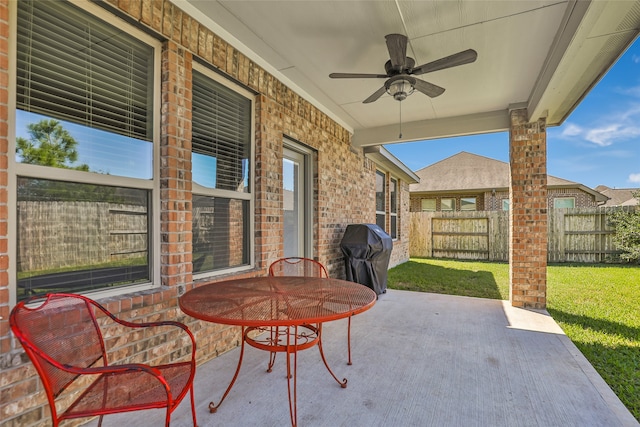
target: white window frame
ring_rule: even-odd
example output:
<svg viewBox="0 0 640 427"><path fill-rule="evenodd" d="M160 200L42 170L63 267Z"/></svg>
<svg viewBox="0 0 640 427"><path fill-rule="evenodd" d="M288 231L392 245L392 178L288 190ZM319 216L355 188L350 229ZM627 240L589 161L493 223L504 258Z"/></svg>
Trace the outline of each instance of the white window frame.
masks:
<svg viewBox="0 0 640 427"><path fill-rule="evenodd" d="M389 202L390 230L389 234L393 240L399 240L398 233L399 210L398 206L400 201L400 189L399 191L400 180L392 176L391 175L389 182ZM395 207L392 201L393 201L392 192L392 183L395 183ZM395 217L395 227L393 220Z"/></svg>
<svg viewBox="0 0 640 427"><path fill-rule="evenodd" d="M378 218L381 217L383 218L384 224L381 228L387 233L386 222L386 218L387 214L386 212L388 192L387 191L388 186L387 185L387 175L383 170L376 169L376 189L375 187L376 197L375 205L376 213L376 224L378 224ZM377 205L378 193L377 184L377 180L380 175L382 178L382 184L383 186L382 191L384 203L383 210L379 210Z"/></svg>
<svg viewBox="0 0 640 427"><path fill-rule="evenodd" d="M245 193L205 187L193 182L192 187L192 193L201 195L231 199L242 200L247 200L249 203L248 228L247 234L248 243L248 257L249 263L245 265L204 272L193 275L193 279L197 280L249 270L254 268L255 264L255 241L254 237L255 223L253 214L255 211L255 151L255 94L215 72L208 67L194 61L192 69L201 73L222 85L249 99L251 103L251 129L249 179L249 191Z"/></svg>
<svg viewBox="0 0 640 427"><path fill-rule="evenodd" d="M440 203L441 207L441 211L447 212L451 212L456 210L456 199L454 198L441 198ZM443 209L443 201L446 200L451 200L451 209Z"/></svg>
<svg viewBox="0 0 640 427"><path fill-rule="evenodd" d="M463 211L477 211L477 197L462 197L460 203L460 210ZM468 208L465 206L472 206L472 208ZM473 200L472 204L471 205L471 200Z"/></svg>
<svg viewBox="0 0 640 427"><path fill-rule="evenodd" d="M554 197L553 200L553 207L556 209L568 209L575 208L576 204L576 202L575 197ZM560 203L568 202L570 201L572 205L573 206L562 206L558 207L557 205Z"/></svg>
<svg viewBox="0 0 640 427"><path fill-rule="evenodd" d="M437 199L433 198L422 198L421 201L421 211L424 212L435 212L437 209ZM433 208L426 208L425 210L425 203L423 202L432 202L433 204Z"/></svg>
<svg viewBox="0 0 640 427"><path fill-rule="evenodd" d="M313 178L316 172L317 155L316 151L289 138L285 137L283 141L283 150L291 154L301 156L304 160L303 168L304 172L299 178L303 194L299 201L300 206L303 208L303 225L300 237L304 242L304 250L302 255L309 258L314 258L313 233L313 225L315 222L313 194L314 190L313 185Z"/></svg>
<svg viewBox="0 0 640 427"><path fill-rule="evenodd" d="M17 2L9 2L10 31L9 42L9 81L8 120L11 125L8 130L8 191L8 221L10 225L8 232L9 270L9 302L11 306L15 305L17 300L17 215L15 207L17 203L17 176L90 184L137 188L150 191L152 195L151 202L149 249L152 253L150 257L151 266L150 270L151 282L129 285L124 287L106 288L89 292L95 298L108 297L160 287L160 239L152 237L159 235L160 225L160 186L159 175L160 152L159 148L160 132L160 119L161 45L159 41L146 33L132 26L94 3L75 0L70 0L71 3L88 12L96 18L108 22L154 48L153 119L153 179L140 179L96 173L19 163L15 161L16 133L17 47Z"/></svg>

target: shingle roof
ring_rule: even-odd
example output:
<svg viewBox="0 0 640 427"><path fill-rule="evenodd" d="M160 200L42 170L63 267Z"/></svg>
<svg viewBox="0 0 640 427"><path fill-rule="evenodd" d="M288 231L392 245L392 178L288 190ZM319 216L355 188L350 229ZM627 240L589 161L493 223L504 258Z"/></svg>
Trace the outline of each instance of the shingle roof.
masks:
<svg viewBox="0 0 640 427"><path fill-rule="evenodd" d="M417 171L416 175L421 179L419 183L410 185L410 193L444 192L479 191L485 191L489 190L504 191L509 190L510 168L508 163L463 151ZM607 196L579 183L550 175L547 175L547 188L578 188L593 195L596 201L602 202L607 200Z"/></svg>
<svg viewBox="0 0 640 427"><path fill-rule="evenodd" d="M638 200L633 195L633 193L640 190L639 188L623 188L619 189L615 188L611 188L604 185L598 185L595 190L608 197L610 199L603 206L631 206L638 205Z"/></svg>
<svg viewBox="0 0 640 427"><path fill-rule="evenodd" d="M508 189L509 185L510 171L508 163L463 151L457 154L421 169L415 172L420 179L419 184L410 184L410 192L427 192L446 191ZM549 175L547 185L551 187L556 186L580 186L578 183Z"/></svg>

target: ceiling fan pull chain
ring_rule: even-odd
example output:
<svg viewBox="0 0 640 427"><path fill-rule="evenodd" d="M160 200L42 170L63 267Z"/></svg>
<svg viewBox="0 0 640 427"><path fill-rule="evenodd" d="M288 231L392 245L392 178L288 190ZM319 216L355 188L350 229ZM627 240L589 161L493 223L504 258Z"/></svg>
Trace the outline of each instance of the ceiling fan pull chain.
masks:
<svg viewBox="0 0 640 427"><path fill-rule="evenodd" d="M402 102L400 102L400 115L399 132L399 139L402 139Z"/></svg>

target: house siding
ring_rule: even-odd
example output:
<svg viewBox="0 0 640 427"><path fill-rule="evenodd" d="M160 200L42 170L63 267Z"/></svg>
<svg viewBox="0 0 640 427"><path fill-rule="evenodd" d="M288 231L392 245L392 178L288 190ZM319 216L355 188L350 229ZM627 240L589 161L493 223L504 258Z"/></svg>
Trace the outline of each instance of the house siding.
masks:
<svg viewBox="0 0 640 427"><path fill-rule="evenodd" d="M117 315L135 321L169 319L187 323L195 334L198 346L197 361L202 363L238 345L241 339L239 328L197 321L184 315L178 308L178 296L197 285L228 278L266 275L268 264L283 255L282 176L283 138L288 137L317 150L317 171L314 180L314 256L327 267L331 277L345 278L344 260L339 245L346 226L351 223L375 223L375 163L351 145L351 134L345 129L217 35L183 12L171 2L159 0L124 1L108 0L104 6L107 11L124 15L164 40L161 65L160 208L160 286L153 289L99 300ZM194 282L192 271L191 114L192 66L195 56L227 77L255 92L255 130L254 232L255 268L239 274L220 276ZM8 163L9 103L9 68L10 0L0 0L0 201L0 424L4 426L49 426L49 411L42 387L33 367L9 330L10 295L9 282L9 250L8 195L10 191ZM390 264L395 265L408 260L409 195L407 182L399 181L398 238L395 242ZM117 343L112 352L127 360L143 361L149 353L133 350L128 337L115 335L109 338ZM85 419L68 425L80 424Z"/></svg>

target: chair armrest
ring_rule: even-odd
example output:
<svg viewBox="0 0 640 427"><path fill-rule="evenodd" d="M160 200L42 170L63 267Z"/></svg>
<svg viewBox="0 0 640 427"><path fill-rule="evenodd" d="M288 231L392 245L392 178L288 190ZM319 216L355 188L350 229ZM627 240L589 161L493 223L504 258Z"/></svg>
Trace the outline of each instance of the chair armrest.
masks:
<svg viewBox="0 0 640 427"><path fill-rule="evenodd" d="M130 328L145 328L152 327L173 326L182 329L190 338L192 346L192 359L195 360L196 344L195 338L193 334L185 324L175 321L142 322L133 322L121 319L114 314L110 312L100 304L92 300L93 304L112 320L117 323Z"/></svg>

